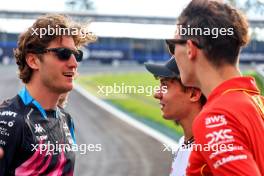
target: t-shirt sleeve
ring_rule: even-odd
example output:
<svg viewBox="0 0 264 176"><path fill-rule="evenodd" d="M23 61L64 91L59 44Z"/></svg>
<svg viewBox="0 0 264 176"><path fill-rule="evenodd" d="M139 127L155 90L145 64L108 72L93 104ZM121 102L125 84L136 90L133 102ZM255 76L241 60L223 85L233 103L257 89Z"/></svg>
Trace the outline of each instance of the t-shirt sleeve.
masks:
<svg viewBox="0 0 264 176"><path fill-rule="evenodd" d="M23 120L19 117L17 113L10 110L0 109L0 146L3 150L4 151L4 155L2 159L0 159L0 173L5 173L10 170L11 164L15 154L18 150L22 142L23 130Z"/></svg>

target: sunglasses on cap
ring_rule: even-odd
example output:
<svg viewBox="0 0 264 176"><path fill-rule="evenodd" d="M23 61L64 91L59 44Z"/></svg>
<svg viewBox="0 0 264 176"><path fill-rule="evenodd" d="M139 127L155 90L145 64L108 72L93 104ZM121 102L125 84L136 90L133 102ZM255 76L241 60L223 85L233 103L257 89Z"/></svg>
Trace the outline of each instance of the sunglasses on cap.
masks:
<svg viewBox="0 0 264 176"><path fill-rule="evenodd" d="M45 49L41 52L40 53L54 52L60 61L68 61L72 55L72 53L75 57L77 62L81 62L83 58L83 52L80 50L73 50L66 48L48 48L46 49Z"/></svg>
<svg viewBox="0 0 264 176"><path fill-rule="evenodd" d="M168 39L166 40L165 41L165 42L167 46L168 50L171 55L174 55L176 44L182 45L186 44L188 40L189 40L191 39ZM191 40L193 44L198 48L201 49L204 48L196 42L192 40Z"/></svg>

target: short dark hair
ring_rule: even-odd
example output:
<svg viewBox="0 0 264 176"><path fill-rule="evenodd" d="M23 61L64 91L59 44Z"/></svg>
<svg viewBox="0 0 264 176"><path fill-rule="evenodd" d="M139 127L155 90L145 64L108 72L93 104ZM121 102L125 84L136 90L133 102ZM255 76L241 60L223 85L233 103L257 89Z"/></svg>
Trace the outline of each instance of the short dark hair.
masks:
<svg viewBox="0 0 264 176"><path fill-rule="evenodd" d="M183 10L178 19L178 25L185 27L205 29L206 28L211 30L215 28L221 29L223 28L228 29L232 29L233 31L232 35L220 35L216 38L213 38L212 35L191 35L189 34L180 36L184 39L191 39L197 42L202 46L203 46L203 50L207 58L212 64L217 66L228 63L233 65L237 64L238 60L238 56L240 52L242 46L245 46L249 41L248 27L249 27L247 20L243 14L236 9L227 4L218 1L210 0L192 0L187 7Z"/></svg>

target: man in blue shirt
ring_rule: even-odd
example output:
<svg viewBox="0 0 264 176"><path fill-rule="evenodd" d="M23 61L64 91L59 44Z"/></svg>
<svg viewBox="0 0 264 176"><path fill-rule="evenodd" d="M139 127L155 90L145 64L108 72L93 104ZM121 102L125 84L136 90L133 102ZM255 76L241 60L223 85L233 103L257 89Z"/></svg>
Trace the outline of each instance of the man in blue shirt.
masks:
<svg viewBox="0 0 264 176"><path fill-rule="evenodd" d="M78 64L82 59L83 54L79 47L94 40L94 36L89 33L82 33L81 26L71 21L66 16L54 14L40 17L36 21L28 30L20 35L18 42L18 46L14 52L19 71L19 77L25 85L18 95L11 99L5 101L0 106L0 146L3 150L3 155L0 161L0 175L73 175L75 155L71 148L75 143L75 139L73 125L71 117L62 109L57 107L59 96L72 90L74 77L76 76Z"/></svg>

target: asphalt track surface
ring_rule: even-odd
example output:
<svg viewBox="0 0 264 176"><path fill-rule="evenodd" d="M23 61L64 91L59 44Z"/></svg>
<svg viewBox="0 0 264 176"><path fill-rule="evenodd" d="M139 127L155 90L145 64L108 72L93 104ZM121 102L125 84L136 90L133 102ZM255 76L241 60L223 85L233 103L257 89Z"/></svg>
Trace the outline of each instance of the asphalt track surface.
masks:
<svg viewBox="0 0 264 176"><path fill-rule="evenodd" d="M75 91L73 91L70 96L67 108L74 118L77 142L82 148L77 154L75 169L75 175L80 176L164 176L169 175L171 159L172 157L171 153L163 151L164 147L161 143L151 137L148 136L115 117L91 102L83 97ZM13 97L23 85L17 80L16 67L4 67L0 65L0 102L9 97ZM93 145L100 144L102 150L97 152L96 151L82 150L89 145ZM101 72L108 69L101 68L93 69L83 68L85 72ZM114 70L110 68L109 71Z"/></svg>

